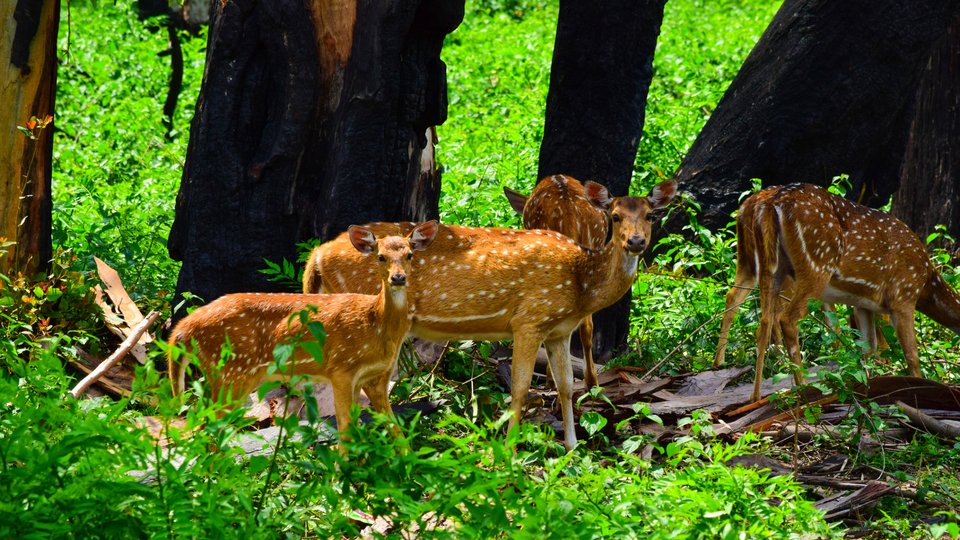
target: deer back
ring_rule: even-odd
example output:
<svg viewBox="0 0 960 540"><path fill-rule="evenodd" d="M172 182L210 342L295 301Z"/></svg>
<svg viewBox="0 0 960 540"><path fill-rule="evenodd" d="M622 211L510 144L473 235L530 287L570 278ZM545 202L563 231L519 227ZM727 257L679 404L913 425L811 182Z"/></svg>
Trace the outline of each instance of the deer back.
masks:
<svg viewBox="0 0 960 540"><path fill-rule="evenodd" d="M603 272L597 265L598 253L583 249L572 240L554 231L481 228L442 226L431 248L414 256L412 278L409 284L414 322L414 333L421 337L443 339L455 336L479 339L509 339L514 325L522 322L550 328L567 319L575 319L584 315L583 297L596 292L592 285ZM375 292L379 287L370 265L347 248L341 236L315 249L311 256L313 268L320 272L323 290L327 292ZM367 226L377 234L402 234L413 225L406 223L375 223ZM622 295L629 286L629 281L616 292Z"/></svg>
<svg viewBox="0 0 960 540"><path fill-rule="evenodd" d="M874 311L888 312L893 308L904 305L915 305L920 294L936 273L921 241L903 222L886 213L859 205L837 196L818 186L806 184L794 184L777 189L758 207L756 219L760 221L767 260L783 255L789 267L789 274L799 280L818 274L827 274L831 277L822 297L824 301L845 303Z"/></svg>
<svg viewBox="0 0 960 540"><path fill-rule="evenodd" d="M522 210L524 228L553 230L574 239L578 244L594 249L601 249L606 242L608 231L608 221L606 210L612 201L604 188L598 184L587 182L595 190L589 195L584 184L574 178L564 175L553 175L540 180L526 200ZM596 194L600 195L599 201Z"/></svg>

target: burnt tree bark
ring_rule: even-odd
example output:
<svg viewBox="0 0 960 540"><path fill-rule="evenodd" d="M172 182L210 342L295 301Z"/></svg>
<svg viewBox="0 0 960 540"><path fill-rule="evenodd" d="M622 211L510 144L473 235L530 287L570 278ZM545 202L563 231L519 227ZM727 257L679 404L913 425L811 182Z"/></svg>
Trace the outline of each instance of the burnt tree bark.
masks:
<svg viewBox="0 0 960 540"><path fill-rule="evenodd" d="M183 261L177 287L178 296L187 290L207 301L230 292L280 290L260 273L264 260L296 260L296 243L315 237L328 240L351 224L380 220L422 220L437 217L440 173L433 158L434 127L446 119L445 66L438 56L444 38L463 18L463 1L419 0L360 1L230 0L216 3L209 38L206 69L198 102L168 246L172 258Z"/></svg>
<svg viewBox="0 0 960 540"><path fill-rule="evenodd" d="M0 274L19 270L30 275L47 267L52 256L51 170L52 164L53 128L44 119L54 113L57 68L56 45L60 14L60 0L48 2L41 0L19 0L0 4L0 17L6 30L0 37L0 126L0 147L3 151L0 155L0 239L14 243L5 248L6 254L0 253ZM25 127L29 134L17 130L17 126ZM34 115L40 122L30 120Z"/></svg>
<svg viewBox="0 0 960 540"><path fill-rule="evenodd" d="M894 197L893 212L923 238L934 230L937 224L945 225L948 233L956 239L960 239L960 16L955 16L950 27L935 46L925 65L916 97L916 109L909 131L906 151L900 171L901 188Z"/></svg>
<svg viewBox="0 0 960 540"><path fill-rule="evenodd" d="M540 151L538 178L556 174L566 174L584 181L593 180L604 184L614 196L627 195L644 121L646 100L653 73L652 63L662 21L665 0L613 0L597 3L561 0L546 109L544 135ZM629 327L630 292L618 303L594 315L594 356L600 360L607 359L625 348Z"/></svg>
<svg viewBox="0 0 960 540"><path fill-rule="evenodd" d="M764 186L799 181L827 185L835 175L849 173L853 187L849 196L871 206L884 203L899 188L899 167L905 151L920 77L932 49L951 23L960 4L955 0L919 0L905 3L897 0L786 0L756 45L684 159L675 176L682 191L696 198L703 207L699 222L714 230L727 224L742 192L749 190L751 178L761 178ZM670 227L678 231L680 222Z"/></svg>

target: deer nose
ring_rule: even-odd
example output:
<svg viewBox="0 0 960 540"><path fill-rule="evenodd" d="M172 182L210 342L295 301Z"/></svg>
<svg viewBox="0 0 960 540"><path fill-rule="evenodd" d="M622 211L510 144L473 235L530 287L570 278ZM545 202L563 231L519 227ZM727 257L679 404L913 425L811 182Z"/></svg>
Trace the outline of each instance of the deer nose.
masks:
<svg viewBox="0 0 960 540"><path fill-rule="evenodd" d="M628 250L634 252L638 252L644 250L646 246L647 241L643 236L639 235L633 235L628 238L626 243Z"/></svg>
<svg viewBox="0 0 960 540"><path fill-rule="evenodd" d="M405 274L392 274L390 277L390 281L391 285L396 286L402 286L406 285L407 278Z"/></svg>

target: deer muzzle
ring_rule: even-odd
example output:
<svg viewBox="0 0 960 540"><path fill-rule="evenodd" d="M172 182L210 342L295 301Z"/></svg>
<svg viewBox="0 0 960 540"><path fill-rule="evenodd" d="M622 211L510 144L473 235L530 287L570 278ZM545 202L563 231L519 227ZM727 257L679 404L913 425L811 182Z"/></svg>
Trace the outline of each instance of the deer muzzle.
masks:
<svg viewBox="0 0 960 540"><path fill-rule="evenodd" d="M647 243L646 237L636 234L629 237L626 241L626 249L632 253L639 253L645 250Z"/></svg>

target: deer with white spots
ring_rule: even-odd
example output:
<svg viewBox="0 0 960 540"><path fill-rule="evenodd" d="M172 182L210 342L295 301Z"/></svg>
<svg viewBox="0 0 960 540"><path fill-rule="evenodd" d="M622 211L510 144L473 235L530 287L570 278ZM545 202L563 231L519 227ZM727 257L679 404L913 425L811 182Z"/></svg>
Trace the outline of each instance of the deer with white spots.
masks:
<svg viewBox="0 0 960 540"><path fill-rule="evenodd" d="M352 226L344 235L358 259L375 273L380 289L372 294L320 294L242 293L226 295L194 311L175 326L170 339L170 376L175 393L184 391L184 363L175 361L175 347L178 343L196 351L201 370L206 375L213 397L223 392L234 398L246 396L264 382L273 379L285 380L294 374L329 382L332 386L338 429L344 433L350 421L350 409L360 388L366 392L374 408L383 413L391 414L388 396L388 384L402 343L411 326L407 289L413 256L431 244L440 228L435 220L411 228L408 235L378 235L368 228ZM293 367L284 375L267 373L274 361L272 353L276 345L305 332L294 314L316 307L309 320L322 322L326 335L321 364L299 347L290 361ZM222 349L228 340L232 355L217 369Z"/></svg>
<svg viewBox="0 0 960 540"><path fill-rule="evenodd" d="M569 450L576 446L571 392L573 384L569 353L570 335L584 317L610 305L623 296L636 277L639 256L648 245L651 229L648 213L667 204L676 194L675 182L663 182L646 197L620 197L611 202L612 238L601 250L587 249L555 231L501 229L442 226L430 251L415 257L409 292L412 303L412 336L437 341L465 339L484 340L513 340L511 420L507 429L513 429L521 418L532 378L538 348L544 343L558 392L564 427L564 443ZM375 293L381 284L373 279L372 266L348 248L347 239L342 236L316 248L309 257L304 277L304 292L354 292ZM377 223L368 225L376 234L399 234L412 224Z"/></svg>
<svg viewBox="0 0 960 540"><path fill-rule="evenodd" d="M765 189L743 201L737 221L737 270L734 284L726 296L726 306L715 359L716 365L722 363L729 329L737 309L753 286L759 282L761 317L757 340L757 361L752 399L759 400L764 358L775 324L779 323L787 353L795 366L795 382L802 383L801 359L796 322L806 314L808 298L852 305L870 350L876 348L874 317L877 313L890 314L911 376L921 377L914 324L915 310L960 334L960 297L941 277L931 263L923 244L907 225L887 213L865 207L834 195L820 187L808 184L793 184ZM787 288L793 289L788 298L781 304L780 295Z"/></svg>
<svg viewBox="0 0 960 540"><path fill-rule="evenodd" d="M606 241L608 229L607 212L613 200L603 185L590 181L583 183L566 175L553 175L540 180L528 197L504 186L504 193L513 208L522 216L524 228L553 230L571 238L582 246L597 250L601 249ZM583 350L585 366L583 378L585 386L589 388L597 385L597 375L592 353L593 333L593 317L591 313L582 320L578 331Z"/></svg>

